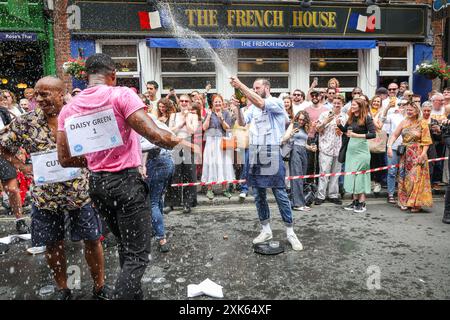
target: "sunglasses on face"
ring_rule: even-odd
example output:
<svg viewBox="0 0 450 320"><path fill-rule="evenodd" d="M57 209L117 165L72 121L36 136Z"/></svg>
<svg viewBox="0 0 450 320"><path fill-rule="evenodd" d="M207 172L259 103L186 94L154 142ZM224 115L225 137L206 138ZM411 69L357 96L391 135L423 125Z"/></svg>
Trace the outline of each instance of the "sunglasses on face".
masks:
<svg viewBox="0 0 450 320"><path fill-rule="evenodd" d="M395 91L398 89L396 88L389 88L388 91Z"/></svg>
<svg viewBox="0 0 450 320"><path fill-rule="evenodd" d="M293 94L293 96L301 96L301 94Z"/></svg>

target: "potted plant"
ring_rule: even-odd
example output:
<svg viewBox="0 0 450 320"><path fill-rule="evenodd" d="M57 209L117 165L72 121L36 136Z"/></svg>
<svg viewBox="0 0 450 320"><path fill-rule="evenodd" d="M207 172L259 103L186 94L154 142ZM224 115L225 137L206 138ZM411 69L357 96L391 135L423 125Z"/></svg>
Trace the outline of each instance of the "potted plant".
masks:
<svg viewBox="0 0 450 320"><path fill-rule="evenodd" d="M86 73L85 60L81 58L73 59L75 58L71 58L66 62L64 62L63 67L63 69L65 73L70 75L74 78L78 80L86 80Z"/></svg>
<svg viewBox="0 0 450 320"><path fill-rule="evenodd" d="M422 62L421 64L416 66L416 68L415 72L424 76L428 79L434 79L438 77L439 75L439 71L440 67L439 63L435 60L430 62L428 61Z"/></svg>

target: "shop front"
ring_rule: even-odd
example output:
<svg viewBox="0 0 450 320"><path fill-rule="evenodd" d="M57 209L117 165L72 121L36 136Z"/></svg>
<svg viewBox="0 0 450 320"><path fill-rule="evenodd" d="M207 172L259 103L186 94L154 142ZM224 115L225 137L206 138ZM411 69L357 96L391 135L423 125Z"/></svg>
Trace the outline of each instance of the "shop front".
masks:
<svg viewBox="0 0 450 320"><path fill-rule="evenodd" d="M25 88L34 86L35 82L45 74L55 74L52 25L44 14L44 7L42 1L36 0L30 0L28 1L16 1L0 2L0 88L10 90L18 95L22 95Z"/></svg>
<svg viewBox="0 0 450 320"><path fill-rule="evenodd" d="M81 19L81 29L72 32L72 50L75 55L81 47L87 56L95 52L106 52L116 60L119 77L136 87L145 88L145 81L156 80L161 86L163 95L174 87L178 93L204 88L207 82L212 84L214 90L227 96L233 93L226 77L236 74L249 85L257 77L267 77L271 80L274 92L286 92L296 88L307 90L314 78L318 77L319 87L326 87L329 78L335 77L339 80L342 91L349 92L353 87L360 86L367 95L373 95L377 86L387 86L390 81L408 81L414 90L423 94L431 87L431 81L413 74L414 66L432 57L432 47L428 44L430 25L427 6L409 4L369 6L357 3L327 2L316 2L308 9L302 8L298 2L276 1L269 2L251 1L234 2L212 1L206 3L165 1L153 6L144 1L128 4L115 2L73 1L85 14Z"/></svg>

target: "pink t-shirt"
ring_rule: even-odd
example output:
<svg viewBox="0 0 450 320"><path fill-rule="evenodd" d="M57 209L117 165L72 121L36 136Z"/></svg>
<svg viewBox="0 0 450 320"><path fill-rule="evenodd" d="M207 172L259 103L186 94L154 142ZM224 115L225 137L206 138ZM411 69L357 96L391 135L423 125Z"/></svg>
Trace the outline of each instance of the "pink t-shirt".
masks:
<svg viewBox="0 0 450 320"><path fill-rule="evenodd" d="M105 85L99 85L84 90L71 100L61 111L58 118L58 131L65 131L64 124L67 118L77 115L81 115L85 113L91 113L97 109L102 110L112 108L114 112L120 133L122 137L123 145L114 148L85 155L88 163L88 168L94 172L104 171L111 172L117 172L129 168L134 168L141 165L141 148L138 135L127 123L126 119L136 111L145 107L145 105L136 93L126 87L113 87Z"/></svg>
<svg viewBox="0 0 450 320"><path fill-rule="evenodd" d="M320 106L322 107L317 108L310 106L304 109L308 113L311 123L312 124L318 120L320 116L323 112L329 111L329 109L323 105ZM314 137L314 136L316 132L314 125L311 125L311 128L309 133L309 137Z"/></svg>

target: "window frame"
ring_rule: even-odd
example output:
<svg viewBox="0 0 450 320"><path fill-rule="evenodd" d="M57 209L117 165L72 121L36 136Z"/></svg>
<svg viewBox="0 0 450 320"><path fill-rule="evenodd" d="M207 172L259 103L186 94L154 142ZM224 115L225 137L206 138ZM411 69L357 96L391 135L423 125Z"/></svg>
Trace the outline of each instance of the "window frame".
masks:
<svg viewBox="0 0 450 320"><path fill-rule="evenodd" d="M163 61L164 59L162 50L158 47L159 53L160 75L160 84L161 82L160 91L162 95L169 94L169 89L164 89L164 77L169 78L189 78L193 77L197 78L204 77L211 77L215 78L216 85L208 92L213 93L217 93L217 66L214 60L215 59L211 59L214 66L214 71L208 72L164 72L162 68ZM184 94L188 94L195 90L202 92L205 90L205 87L199 88L181 89L175 88L177 95ZM174 59L172 57L168 59Z"/></svg>
<svg viewBox="0 0 450 320"><path fill-rule="evenodd" d="M141 72L141 66L139 54L139 40L112 39L107 39L103 40L96 40L96 52L101 53L103 52L103 45L114 45L118 46L123 45L136 45L136 54L137 70L133 71L125 72L117 71L116 74L118 78L140 78ZM122 57L126 59L130 57ZM113 57L116 58L121 58L119 57Z"/></svg>
<svg viewBox="0 0 450 320"><path fill-rule="evenodd" d="M290 71L291 69L290 56L289 49L272 49L275 50L286 50L287 54L286 58L273 58L274 61L288 62L288 72L261 72L243 71L239 71L239 62L249 62L252 58L245 57L239 58L239 50L264 50L262 49L238 49L237 52L237 62L236 60L237 74L238 78L245 77L270 78L271 77L287 77L287 81L288 87L286 88L277 88L271 87L271 93L282 93L289 92L289 87L291 79ZM268 58L263 58L266 59Z"/></svg>
<svg viewBox="0 0 450 320"><path fill-rule="evenodd" d="M348 60L355 60L357 67L357 71L342 71L338 72L334 71L312 71L311 66L313 62L316 58L312 58L310 49L309 66L309 77L308 79L316 77L324 76L328 76L330 78L336 78L339 80L339 76L356 76L356 83L355 87L358 87L360 86L360 75L361 71L360 69L361 49L355 49L357 54L355 58L341 58ZM351 92L354 88L354 87L340 87L339 90L341 92ZM326 89L326 87L316 87L316 89ZM340 50L338 49L327 49L330 50ZM313 83L310 80L309 83ZM327 60L326 56L324 59ZM345 50L347 49L342 49Z"/></svg>
<svg viewBox="0 0 450 320"><path fill-rule="evenodd" d="M405 71L397 70L399 71L382 71L380 66L379 69L379 77L408 77L408 83L410 84L410 88L412 87L413 73L413 47L410 42L378 42L378 51L379 67L381 64L381 60L385 59L380 56L380 50L384 47L407 47L407 54L406 58L407 64L407 70Z"/></svg>

